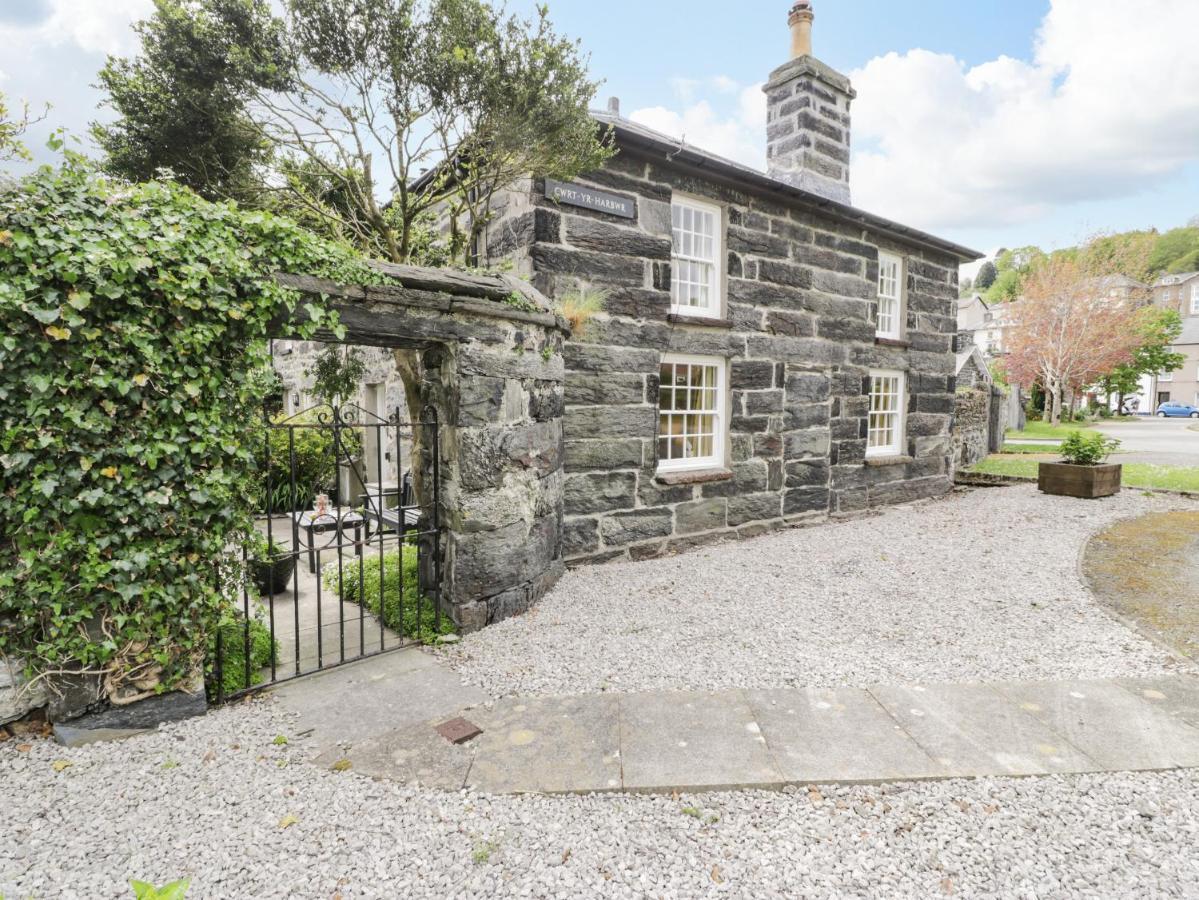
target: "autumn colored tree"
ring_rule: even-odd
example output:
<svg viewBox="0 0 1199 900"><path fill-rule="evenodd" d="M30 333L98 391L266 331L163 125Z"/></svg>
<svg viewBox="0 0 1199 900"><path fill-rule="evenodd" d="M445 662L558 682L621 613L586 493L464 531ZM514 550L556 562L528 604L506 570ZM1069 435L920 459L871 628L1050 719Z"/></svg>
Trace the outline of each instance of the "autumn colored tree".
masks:
<svg viewBox="0 0 1199 900"><path fill-rule="evenodd" d="M1145 242L1130 242L1122 245L1096 238L1071 253L1053 254L1031 268L1024 280L1024 297L1012 310L1013 321L1006 364L1010 379L1026 387L1039 382L1047 393L1046 418L1056 425L1062 420L1063 398L1103 379L1119 367L1130 364L1145 339L1148 294L1119 277L1127 272L1143 272L1149 247Z"/></svg>

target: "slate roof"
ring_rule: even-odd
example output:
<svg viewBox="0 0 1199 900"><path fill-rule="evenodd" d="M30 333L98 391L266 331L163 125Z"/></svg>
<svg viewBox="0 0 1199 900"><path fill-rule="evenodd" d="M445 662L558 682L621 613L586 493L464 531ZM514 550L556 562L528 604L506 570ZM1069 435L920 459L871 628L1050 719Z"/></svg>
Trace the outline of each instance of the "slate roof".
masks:
<svg viewBox="0 0 1199 900"><path fill-rule="evenodd" d="M906 243L920 245L957 257L963 263L983 258L985 254L924 232L793 186L751 167L722 157L625 118L606 112L592 111L591 115L599 124L613 127L618 142L631 144L652 152L661 153L673 162L684 163L709 172L714 176L776 195L780 201L818 210L832 217L886 234Z"/></svg>

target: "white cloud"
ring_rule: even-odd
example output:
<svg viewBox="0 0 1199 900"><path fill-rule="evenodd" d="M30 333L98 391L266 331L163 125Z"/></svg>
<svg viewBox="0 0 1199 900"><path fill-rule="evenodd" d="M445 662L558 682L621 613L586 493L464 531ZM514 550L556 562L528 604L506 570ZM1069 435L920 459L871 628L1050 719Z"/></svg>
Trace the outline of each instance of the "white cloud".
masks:
<svg viewBox="0 0 1199 900"><path fill-rule="evenodd" d="M34 45L58 45L70 43L89 53L127 53L136 47L136 37L130 27L133 22L148 17L153 9L152 0L48 0L48 16L40 20L21 24L0 24L0 42L7 46L27 47Z"/></svg>
<svg viewBox="0 0 1199 900"><path fill-rule="evenodd" d="M1199 32L1199 2L1184 0L1054 0L1038 32L1033 59L1025 61L1002 57L971 68L949 55L917 49L876 58L851 75L859 95L854 108L854 156L852 183L855 205L920 226L936 229L1023 223L1037 219L1053 209L1082 201L1126 197L1160 182L1199 157L1199 57L1191 36ZM763 165L764 127L759 116L746 114L746 88L739 108L719 115L705 99L691 100L679 111L657 109L634 112L638 121L677 134L685 128L688 141L755 166Z"/></svg>
<svg viewBox="0 0 1199 900"><path fill-rule="evenodd" d="M764 147L766 104L760 85L743 87L725 75L703 80L674 79L672 83L683 105L679 111L660 106L635 110L630 116L632 120L671 135L683 138L689 143L715 154L759 168L763 167L765 158ZM721 113L706 98L692 102L695 92L704 86L727 98L720 103Z"/></svg>

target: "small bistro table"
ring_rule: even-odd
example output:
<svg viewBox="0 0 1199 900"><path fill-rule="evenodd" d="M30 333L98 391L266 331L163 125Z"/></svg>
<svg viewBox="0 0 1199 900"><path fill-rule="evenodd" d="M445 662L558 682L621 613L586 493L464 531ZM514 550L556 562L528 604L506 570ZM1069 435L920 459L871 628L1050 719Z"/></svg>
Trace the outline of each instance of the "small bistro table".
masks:
<svg viewBox="0 0 1199 900"><path fill-rule="evenodd" d="M343 531L352 528L356 555L361 556L363 552L361 533L366 520L357 512L334 508L320 516L313 510L296 511L291 514L293 530L293 536L298 544L299 535L302 531L306 535L309 566L311 574L317 574L320 551L331 546L341 547ZM337 532L335 544L326 543L320 547L316 546L317 535L331 531Z"/></svg>

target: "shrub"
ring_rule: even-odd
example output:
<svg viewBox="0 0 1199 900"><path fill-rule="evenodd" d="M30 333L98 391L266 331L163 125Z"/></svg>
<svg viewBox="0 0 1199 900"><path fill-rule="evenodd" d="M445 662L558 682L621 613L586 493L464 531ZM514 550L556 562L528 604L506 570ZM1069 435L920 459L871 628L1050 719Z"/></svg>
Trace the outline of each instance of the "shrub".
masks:
<svg viewBox="0 0 1199 900"><path fill-rule="evenodd" d="M1061 453L1064 462L1075 465L1093 466L1102 463L1121 445L1119 440L1107 438L1097 432L1085 433L1078 431L1071 431L1061 443Z"/></svg>
<svg viewBox="0 0 1199 900"><path fill-rule="evenodd" d="M338 466L349 458L357 458L361 451L361 439L358 432L350 428L339 429L339 437L335 439L331 423L332 410L328 407L318 407L290 417L279 415L272 418L275 425L314 426L324 424L329 427L270 427L267 439L269 450L264 449L263 427L255 429L258 470L258 491L255 496L256 509L264 512L268 510L266 491L270 487L269 512L277 514L312 508L315 496L320 493L335 494ZM292 457L293 451L295 464L294 480L292 476Z"/></svg>
<svg viewBox="0 0 1199 900"><path fill-rule="evenodd" d="M382 619L387 627L405 637L426 644L436 643L441 636L454 633L453 621L444 614L438 627L433 601L421 594L419 587L417 547L406 543L401 549L367 555L359 561L342 564L340 584L337 562L326 565L322 572L322 582L327 589L339 595L342 600L363 605L374 615L379 616L380 584L380 570L382 566L384 608ZM363 592L359 596L360 573Z"/></svg>
<svg viewBox="0 0 1199 900"><path fill-rule="evenodd" d="M281 270L356 282L381 281L344 247L324 242L277 216L204 201L185 188L164 182L131 185L99 176L82 157L69 153L65 163L0 186L0 470L0 655L22 659L31 678L67 671L100 675L110 695L133 683L171 689L196 671L218 621L229 615L225 574L250 526L255 492L254 424L261 423L261 372L268 363L267 339L271 322L296 310L300 297L273 278ZM315 304L307 303L300 338L336 324Z"/></svg>
<svg viewBox="0 0 1199 900"><path fill-rule="evenodd" d="M252 616L248 621L250 648L250 669L248 682L246 676L246 619L239 616L220 625L221 642L221 678L222 694L227 695L261 684L264 680L263 670L270 666L273 652L277 660L278 644L273 640L268 626ZM209 642L205 673L207 690L210 698L215 699L218 695L218 684L216 674L217 644L215 632Z"/></svg>

